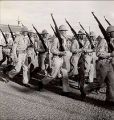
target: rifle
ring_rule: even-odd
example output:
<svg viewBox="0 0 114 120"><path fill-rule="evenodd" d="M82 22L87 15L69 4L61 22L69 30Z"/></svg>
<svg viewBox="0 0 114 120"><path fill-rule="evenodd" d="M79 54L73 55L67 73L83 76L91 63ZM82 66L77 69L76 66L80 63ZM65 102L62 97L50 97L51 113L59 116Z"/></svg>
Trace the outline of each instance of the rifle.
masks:
<svg viewBox="0 0 114 120"><path fill-rule="evenodd" d="M11 36L13 40L14 42L15 40L15 39L12 31L10 27L10 25L8 25L9 30L11 34Z"/></svg>
<svg viewBox="0 0 114 120"><path fill-rule="evenodd" d="M105 16L104 17L105 21L109 24L107 25L111 25L111 23L107 20Z"/></svg>
<svg viewBox="0 0 114 120"><path fill-rule="evenodd" d="M59 31L59 30L53 16L53 14L51 14L52 19L55 26L56 36L58 38L60 46L60 51L64 51L64 48L62 44L63 39L62 39L60 34Z"/></svg>
<svg viewBox="0 0 114 120"><path fill-rule="evenodd" d="M6 37L1 28L0 30L6 43L7 45L8 43Z"/></svg>
<svg viewBox="0 0 114 120"><path fill-rule="evenodd" d="M31 39L31 37L28 31L27 35L30 41L30 44L33 45L33 43Z"/></svg>
<svg viewBox="0 0 114 120"><path fill-rule="evenodd" d="M37 55L37 53L35 47L32 45L34 45L31 39L31 37L28 31L27 35L30 41L30 44L33 46L35 54Z"/></svg>
<svg viewBox="0 0 114 120"><path fill-rule="evenodd" d="M54 29L50 23L50 25L51 27L56 37L57 37L57 35Z"/></svg>
<svg viewBox="0 0 114 120"><path fill-rule="evenodd" d="M43 39L41 35L38 31L34 26L35 25L32 25L34 29L36 32L36 33L41 41L45 50L46 53L48 50L47 46L45 44Z"/></svg>
<svg viewBox="0 0 114 120"><path fill-rule="evenodd" d="M110 38L108 36L106 31L98 19L94 14L94 12L91 12L98 24L99 28L101 31L103 35L107 42L108 46L109 53L110 52L112 52L114 48L113 47L110 43Z"/></svg>
<svg viewBox="0 0 114 120"><path fill-rule="evenodd" d="M79 43L79 47L82 48L83 46L81 42L79 40L78 35L74 29L72 27L69 22L65 19L66 23L67 23L71 30L74 35L74 36L78 42Z"/></svg>
<svg viewBox="0 0 114 120"><path fill-rule="evenodd" d="M82 25L81 25L80 21L79 24L83 30L84 30L89 41L92 49L94 48L94 46L89 35Z"/></svg>

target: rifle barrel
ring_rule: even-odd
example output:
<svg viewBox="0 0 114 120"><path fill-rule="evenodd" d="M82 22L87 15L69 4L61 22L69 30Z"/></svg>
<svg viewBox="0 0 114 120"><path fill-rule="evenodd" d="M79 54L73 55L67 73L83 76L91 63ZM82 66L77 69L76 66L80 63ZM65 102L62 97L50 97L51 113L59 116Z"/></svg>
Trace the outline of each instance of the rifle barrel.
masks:
<svg viewBox="0 0 114 120"><path fill-rule="evenodd" d="M108 36L107 37L107 33L105 29L98 19L95 15L93 11L92 14L97 22L100 30L101 30L101 32L106 40L108 45L109 52L113 51L114 48L113 47L110 43L110 40Z"/></svg>
<svg viewBox="0 0 114 120"><path fill-rule="evenodd" d="M107 25L111 25L111 23L107 20L105 16L104 15L105 21L109 24Z"/></svg>
<svg viewBox="0 0 114 120"><path fill-rule="evenodd" d="M81 49L83 46L81 42L80 43L78 36L76 32L72 27L69 22L65 19L66 22L70 28L74 36L78 42Z"/></svg>
<svg viewBox="0 0 114 120"><path fill-rule="evenodd" d="M60 34L59 31L58 27L53 16L53 14L51 14L51 17L53 22L55 26L56 36L58 38L60 46L60 51L64 51L64 48L62 44L63 39L62 39Z"/></svg>
<svg viewBox="0 0 114 120"><path fill-rule="evenodd" d="M45 50L46 53L48 50L47 46L45 44L43 39L41 35L35 27L36 26L32 25L34 29L36 32L36 33L41 41Z"/></svg>

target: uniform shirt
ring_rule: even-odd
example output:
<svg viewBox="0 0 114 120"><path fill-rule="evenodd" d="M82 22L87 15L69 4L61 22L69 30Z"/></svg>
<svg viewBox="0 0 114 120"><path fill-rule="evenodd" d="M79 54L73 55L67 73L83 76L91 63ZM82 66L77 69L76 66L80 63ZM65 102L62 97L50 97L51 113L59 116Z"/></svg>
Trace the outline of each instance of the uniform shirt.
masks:
<svg viewBox="0 0 114 120"><path fill-rule="evenodd" d="M73 39L72 42L71 47L71 51L72 53L79 54L80 50L78 41L75 39Z"/></svg>
<svg viewBox="0 0 114 120"><path fill-rule="evenodd" d="M6 46L6 45L5 41L3 37L1 37L0 41L0 45L5 46Z"/></svg>
<svg viewBox="0 0 114 120"><path fill-rule="evenodd" d="M13 39L11 37L7 39L8 44L6 45L10 48L12 48L13 44Z"/></svg>
<svg viewBox="0 0 114 120"><path fill-rule="evenodd" d="M70 51L71 47L71 40L72 38L71 37L67 35L65 36L61 35L62 40L63 38L62 44L65 50L66 51Z"/></svg>
<svg viewBox="0 0 114 120"><path fill-rule="evenodd" d="M108 47L107 43L105 39L102 39L96 49L96 55L99 57L105 58L108 57L106 56L110 54L108 52Z"/></svg>
<svg viewBox="0 0 114 120"><path fill-rule="evenodd" d="M59 41L57 37L54 37L53 42L51 48L51 53L57 55L59 55L60 51L59 50L60 44L59 46Z"/></svg>
<svg viewBox="0 0 114 120"><path fill-rule="evenodd" d="M44 52L45 50L43 45L40 39L39 38L38 42L37 46L38 44L37 48L38 46L38 51L40 52ZM48 40L48 36L47 38L43 38L44 42L44 44L45 44L47 48L49 48L48 43L49 45Z"/></svg>

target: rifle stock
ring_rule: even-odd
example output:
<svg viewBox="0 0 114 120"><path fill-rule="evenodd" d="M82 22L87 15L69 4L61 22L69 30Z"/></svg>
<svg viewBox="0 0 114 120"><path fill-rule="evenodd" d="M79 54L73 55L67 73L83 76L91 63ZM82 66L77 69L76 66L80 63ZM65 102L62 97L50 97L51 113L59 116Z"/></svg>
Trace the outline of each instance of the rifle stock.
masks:
<svg viewBox="0 0 114 120"><path fill-rule="evenodd" d="M109 38L106 31L98 19L95 15L93 11L92 14L97 22L100 30L101 30L101 32L103 35L106 41L107 41L108 47L109 52L112 52L114 48L113 47L110 43L110 39Z"/></svg>
<svg viewBox="0 0 114 120"><path fill-rule="evenodd" d="M94 48L94 46L89 35L82 25L81 25L80 21L79 24L83 30L84 30L89 41L92 49Z"/></svg>
<svg viewBox="0 0 114 120"><path fill-rule="evenodd" d="M13 40L14 42L15 40L12 30L11 29L9 24L8 27L12 38Z"/></svg>
<svg viewBox="0 0 114 120"><path fill-rule="evenodd" d="M83 46L81 42L79 41L78 34L76 32L67 20L65 19L66 22L70 28L74 36L78 42L79 43L79 47L82 48Z"/></svg>
<svg viewBox="0 0 114 120"><path fill-rule="evenodd" d="M59 31L58 27L53 16L53 14L51 14L51 17L55 26L56 37L58 38L60 46L60 51L64 51L64 48L62 44L63 39L62 39L60 34Z"/></svg>

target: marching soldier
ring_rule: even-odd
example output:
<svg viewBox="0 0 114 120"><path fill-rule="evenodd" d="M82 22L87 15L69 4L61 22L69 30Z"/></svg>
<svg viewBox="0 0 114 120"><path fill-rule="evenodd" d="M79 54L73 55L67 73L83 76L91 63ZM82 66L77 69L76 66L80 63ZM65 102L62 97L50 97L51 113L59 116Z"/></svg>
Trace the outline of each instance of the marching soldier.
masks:
<svg viewBox="0 0 114 120"><path fill-rule="evenodd" d="M74 67L73 68L72 73L76 80L78 79L78 63L82 50L82 48L79 48L79 44L77 40L75 38L74 40L73 38L71 47L72 57L72 63ZM80 30L78 33L78 35L83 35L84 34L83 31ZM81 40L80 39L80 41L81 41Z"/></svg>
<svg viewBox="0 0 114 120"><path fill-rule="evenodd" d="M66 51L63 52L59 51L59 47L60 47L58 38L56 36L53 41L53 42L52 46L51 51L53 55L53 65L52 72L51 76L48 77L48 76L43 79L42 80L39 85L41 88L43 84L45 85L49 83L51 81L55 79L53 78L56 78L61 72L62 76L63 88L63 93L67 94L69 91L68 75L68 72L66 67L63 67L64 59L65 54L66 56ZM59 28L61 36L65 34L61 34L63 33L63 31L65 32L66 31L66 27L65 26L63 27L60 26ZM66 42L67 42L65 38L63 40L63 46L66 47ZM62 29L63 28L65 29Z"/></svg>
<svg viewBox="0 0 114 120"><path fill-rule="evenodd" d="M91 59L90 63L89 76L89 81L87 82L93 82L94 79L96 79L96 62L97 58L96 53L96 37L94 32L92 30L90 33L90 38L94 46L94 48L93 52L89 53L90 57L90 61Z"/></svg>
<svg viewBox="0 0 114 120"><path fill-rule="evenodd" d="M46 74L46 71L45 60L48 53L49 52L45 52L45 50L43 46L43 45L39 39L38 44L38 53L39 51L38 57L39 61L38 59L39 65L39 67L42 74ZM43 38L44 42L48 49L48 36L49 32L48 34L47 30L44 29L41 34Z"/></svg>
<svg viewBox="0 0 114 120"><path fill-rule="evenodd" d="M29 40L27 36L28 29L25 27L24 26L21 30L21 35L20 35L15 38L15 42L14 43L12 52L13 52L15 59L14 58L16 65L15 63L15 68L13 69L9 72L8 73L6 77L7 80L7 77L11 79L14 78L20 71L22 66L23 70L23 84L27 85L29 81L28 68L27 52L27 48L28 48L30 44Z"/></svg>
<svg viewBox="0 0 114 120"><path fill-rule="evenodd" d="M111 52L113 53L109 53L108 51L108 47L107 43L105 39L102 39L100 43L96 52L97 52L98 59L99 61L97 63L97 81L95 81L87 86L85 87L84 91L81 92L83 93L81 93L83 97L87 96L85 95L96 89L100 89L101 88L103 83L105 82L107 87L106 88L106 101L107 103L111 103L114 104L114 51ZM109 35L110 39L110 45L111 43L113 47L114 43L114 26L109 26L107 29L107 34ZM108 79L105 78L107 77Z"/></svg>
<svg viewBox="0 0 114 120"><path fill-rule="evenodd" d="M2 48L3 59L0 61L0 65L4 62L5 62L7 58L7 64L11 64L12 61L11 58L10 54L11 56L11 51L13 43L13 41L10 35L10 33L6 32L5 35L6 39L8 43L6 45L5 41L2 43L3 47L2 46L3 50Z"/></svg>
<svg viewBox="0 0 114 120"><path fill-rule="evenodd" d="M65 49L66 53L66 55L64 57L64 62L63 66L64 66L66 70L67 68L67 72L70 72L70 68L71 64L70 63L70 59L72 55L71 51L70 53L71 45L71 40L70 36L67 35L67 31L68 31L64 25L61 25L59 28L59 29L61 36L61 37L64 41L63 45Z"/></svg>
<svg viewBox="0 0 114 120"><path fill-rule="evenodd" d="M92 50L91 51L91 46L88 39L87 39L83 30L81 30L78 32L79 38L80 41L83 46L79 51L81 52L81 54L78 61L78 72L79 74L78 79L79 83L80 91L83 91L85 81L86 75L87 77L90 69L90 64L91 58L89 54L91 54Z"/></svg>

